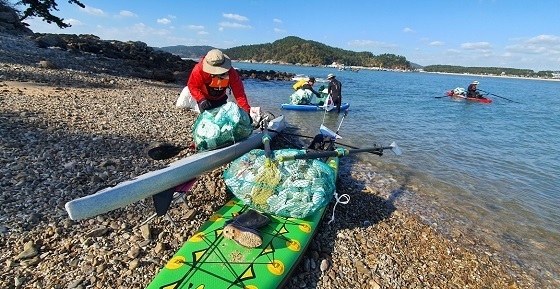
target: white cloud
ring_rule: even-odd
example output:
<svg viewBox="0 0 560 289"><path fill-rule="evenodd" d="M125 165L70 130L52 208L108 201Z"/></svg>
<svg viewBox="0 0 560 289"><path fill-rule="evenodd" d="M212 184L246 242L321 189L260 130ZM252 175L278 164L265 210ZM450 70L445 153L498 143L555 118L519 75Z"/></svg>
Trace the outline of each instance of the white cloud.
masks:
<svg viewBox="0 0 560 289"><path fill-rule="evenodd" d="M162 19L157 19L157 23L166 25L172 22L170 21L172 20L170 20L166 18L160 18Z"/></svg>
<svg viewBox="0 0 560 289"><path fill-rule="evenodd" d="M353 40L348 43L349 46L362 47L374 47L387 49L388 48L396 48L399 46L397 45L383 42L368 40Z"/></svg>
<svg viewBox="0 0 560 289"><path fill-rule="evenodd" d="M125 18L123 17L129 18L133 18L138 17L138 15L130 11L126 10L121 10L118 15L119 16Z"/></svg>
<svg viewBox="0 0 560 289"><path fill-rule="evenodd" d="M76 19L68 19L66 22L71 25L74 26L80 26L85 25L82 22Z"/></svg>
<svg viewBox="0 0 560 289"><path fill-rule="evenodd" d="M274 32L282 34L286 33L286 30L283 30L278 28L274 28Z"/></svg>
<svg viewBox="0 0 560 289"><path fill-rule="evenodd" d="M407 33L411 33L416 32L412 29L407 27L408 28L405 28L404 27L403 32Z"/></svg>
<svg viewBox="0 0 560 289"><path fill-rule="evenodd" d="M433 41L428 44L430 46L444 46L444 42L438 41Z"/></svg>
<svg viewBox="0 0 560 289"><path fill-rule="evenodd" d="M218 24L222 28L226 27L231 28L242 28L246 29L253 28L249 25L245 25L238 23L226 22L222 22Z"/></svg>
<svg viewBox="0 0 560 289"><path fill-rule="evenodd" d="M204 26L200 25L189 25L185 26L186 29L191 30L201 30L205 28Z"/></svg>
<svg viewBox="0 0 560 289"><path fill-rule="evenodd" d="M282 20L278 19L273 19L273 22L278 23L282 23Z"/></svg>
<svg viewBox="0 0 560 289"><path fill-rule="evenodd" d="M247 17L236 14L229 14L223 13L223 17L234 20L239 21L249 21L249 19Z"/></svg>
<svg viewBox="0 0 560 289"><path fill-rule="evenodd" d="M146 43L152 46L162 46L162 44L169 45L165 40L173 35L166 29L156 29L147 25L143 23L137 23L137 24L130 26L119 28L102 27L98 26L92 34L99 36L102 39L112 39L122 41L141 41Z"/></svg>
<svg viewBox="0 0 560 289"><path fill-rule="evenodd" d="M200 31L196 34L203 35L208 35L209 33L205 31Z"/></svg>
<svg viewBox="0 0 560 289"><path fill-rule="evenodd" d="M529 43L533 43L547 45L545 44L559 45L560 43L560 37L559 37L552 35L540 35L535 37L534 37L527 40L526 42Z"/></svg>
<svg viewBox="0 0 560 289"><path fill-rule="evenodd" d="M539 54L551 56L554 55L560 55L560 37L552 35L539 35L533 38L525 39L518 39L519 43L511 46L506 46L506 50L514 53L529 54Z"/></svg>
<svg viewBox="0 0 560 289"><path fill-rule="evenodd" d="M473 43L465 43L461 44L461 48L468 50L484 50L492 48L489 42L475 42Z"/></svg>
<svg viewBox="0 0 560 289"><path fill-rule="evenodd" d="M104 12L100 9L89 6L84 7L86 8L79 8L83 11L91 15L98 16L106 16L106 13Z"/></svg>

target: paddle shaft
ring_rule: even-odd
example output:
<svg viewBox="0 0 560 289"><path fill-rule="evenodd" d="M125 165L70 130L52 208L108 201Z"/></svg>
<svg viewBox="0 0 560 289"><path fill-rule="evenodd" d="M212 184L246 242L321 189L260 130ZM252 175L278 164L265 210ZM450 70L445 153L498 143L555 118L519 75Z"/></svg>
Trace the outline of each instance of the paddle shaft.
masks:
<svg viewBox="0 0 560 289"><path fill-rule="evenodd" d="M272 151L270 145L271 138L268 133L268 122L265 121L264 125L262 141L264 146L265 152L266 162L267 166L270 166L271 160Z"/></svg>
<svg viewBox="0 0 560 289"><path fill-rule="evenodd" d="M477 89L479 90L490 95L491 95L507 100L511 102L517 103L521 103L501 96L494 94L483 90Z"/></svg>
<svg viewBox="0 0 560 289"><path fill-rule="evenodd" d="M348 113L348 109L346 110L345 111L340 122L336 132L334 133L337 134L338 134L339 131L343 121L344 121L344 120Z"/></svg>
<svg viewBox="0 0 560 289"><path fill-rule="evenodd" d="M293 136L306 138L310 139L314 139L314 137L310 136L303 135L290 133L285 132L281 132L282 134L287 135ZM355 149L359 149L359 148L354 146L338 142L337 140L335 143L336 144L350 148ZM368 153L376 154L377 153L371 152Z"/></svg>
<svg viewBox="0 0 560 289"><path fill-rule="evenodd" d="M342 157L351 154L364 152L368 152L380 155L382 155L384 149L392 149L392 146L388 146L386 147L379 147L367 148L347 150L348 149L343 149L343 154L338 150L333 151L321 152L315 152L297 155L289 156L283 156L279 157L279 161L287 161L299 159L312 159L328 157Z"/></svg>

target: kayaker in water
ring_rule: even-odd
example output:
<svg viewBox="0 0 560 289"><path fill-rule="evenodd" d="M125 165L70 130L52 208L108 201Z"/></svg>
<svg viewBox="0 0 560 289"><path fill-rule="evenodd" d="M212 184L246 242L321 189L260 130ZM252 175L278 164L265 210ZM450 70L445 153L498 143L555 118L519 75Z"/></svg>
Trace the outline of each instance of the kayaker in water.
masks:
<svg viewBox="0 0 560 289"><path fill-rule="evenodd" d="M327 78L330 82L328 88L328 94L332 96L333 103L336 107L338 112L340 113L341 101L342 97L341 92L341 88L342 86L340 81L335 78L337 77L333 74L328 74Z"/></svg>
<svg viewBox="0 0 560 289"><path fill-rule="evenodd" d="M479 83L478 81L474 81L468 86L467 93L467 97L470 98L483 98L481 94L478 91L477 86Z"/></svg>
<svg viewBox="0 0 560 289"><path fill-rule="evenodd" d="M241 78L236 70L232 67L230 58L221 51L217 49L213 49L208 52L193 69L188 80L187 85L190 95L196 102L201 113L206 110L222 106L227 102L228 96L226 93L227 88L231 88L238 106L250 114L250 108Z"/></svg>

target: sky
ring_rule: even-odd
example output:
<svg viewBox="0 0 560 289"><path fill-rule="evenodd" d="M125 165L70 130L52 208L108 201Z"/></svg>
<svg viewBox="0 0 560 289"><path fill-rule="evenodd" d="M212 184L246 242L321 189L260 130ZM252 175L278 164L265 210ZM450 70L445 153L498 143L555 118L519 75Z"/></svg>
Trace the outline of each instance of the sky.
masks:
<svg viewBox="0 0 560 289"><path fill-rule="evenodd" d="M299 1L285 0L279 1L235 0L162 0L158 1L132 0L93 1L80 0L86 7L82 8L65 0L57 0L58 10L52 13L73 26L63 30L38 18L24 20L32 31L42 33L93 34L105 40L141 41L153 47L207 45L219 48L229 48L237 46L270 43L288 36L294 36L318 42L334 47L358 52L367 51L376 55L387 53L404 56L407 60L424 66L438 64L483 67L502 67L523 69L560 71L560 0L403 0L321 1L309 0Z"/></svg>

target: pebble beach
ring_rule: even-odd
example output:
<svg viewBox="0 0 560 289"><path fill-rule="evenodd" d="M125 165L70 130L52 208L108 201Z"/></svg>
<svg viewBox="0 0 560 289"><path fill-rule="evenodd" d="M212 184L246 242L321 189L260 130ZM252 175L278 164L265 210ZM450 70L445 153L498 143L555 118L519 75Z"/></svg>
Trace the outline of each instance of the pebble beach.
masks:
<svg viewBox="0 0 560 289"><path fill-rule="evenodd" d="M0 34L0 192L1 288L145 288L158 272L190 236L219 208L231 197L221 176L226 165L204 174L186 197L187 203L176 203L169 212L177 224L176 228L162 216L143 226L138 226L154 212L152 200L146 199L90 219L76 221L70 220L64 208L65 203L162 167L191 154L186 150L170 160L154 161L145 156L144 149L156 141L186 146L192 142L191 129L197 114L174 107L182 85L132 77L125 72L113 73L125 62L88 55L77 55L58 50L38 48L25 38ZM372 172L379 180L374 187L364 186L361 173L350 171L349 159L342 160L337 192L351 196L351 203L337 206L334 222L329 225L326 217L301 261L284 288L559 288L559 281L525 269L465 232L456 230L449 234L440 233L436 226L395 205L391 197L411 188L404 187L384 172ZM302 140L280 135L271 142L274 149L301 146ZM332 213L332 202L327 210L327 217Z"/></svg>

